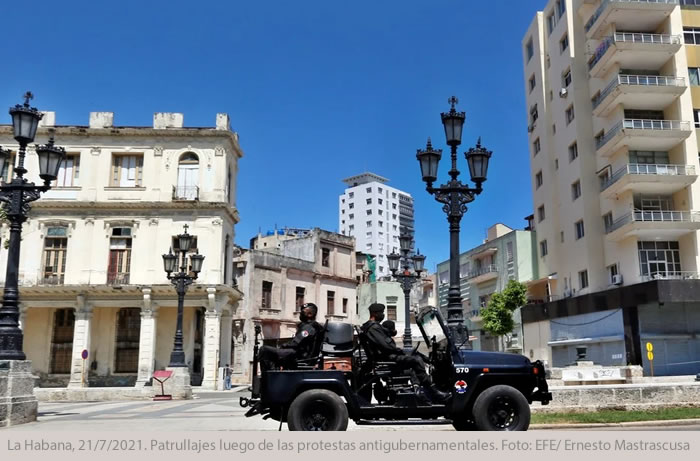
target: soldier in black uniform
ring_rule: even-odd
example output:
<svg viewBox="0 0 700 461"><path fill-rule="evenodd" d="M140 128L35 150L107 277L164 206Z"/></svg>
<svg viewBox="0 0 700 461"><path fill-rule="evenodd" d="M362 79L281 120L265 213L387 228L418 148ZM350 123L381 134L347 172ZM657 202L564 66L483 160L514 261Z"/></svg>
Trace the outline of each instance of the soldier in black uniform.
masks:
<svg viewBox="0 0 700 461"><path fill-rule="evenodd" d="M380 323L384 318L385 305L378 303L373 303L369 308L370 319L365 323L361 327L362 332L365 333L380 361L389 361L396 362L401 369L412 369L421 385L428 396L435 402L443 402L449 398L450 394L440 391L431 381L430 377L426 372L426 365L420 357L412 355L406 355L403 350L397 347L394 340L386 330Z"/></svg>
<svg viewBox="0 0 700 461"><path fill-rule="evenodd" d="M298 326L294 337L291 341L284 344L279 348L268 346L262 346L258 355L262 371L272 369L279 366L290 367L294 366L295 360L307 358L311 356L318 335L322 333L323 328L319 323L315 321L318 309L316 305L312 303L307 303L302 306L300 313L300 322Z"/></svg>

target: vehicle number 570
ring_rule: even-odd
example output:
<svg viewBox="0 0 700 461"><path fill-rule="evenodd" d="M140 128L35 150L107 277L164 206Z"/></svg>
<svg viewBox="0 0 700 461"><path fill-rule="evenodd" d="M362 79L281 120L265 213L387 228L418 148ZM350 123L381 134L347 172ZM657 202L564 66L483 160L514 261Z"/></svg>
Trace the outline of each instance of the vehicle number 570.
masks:
<svg viewBox="0 0 700 461"><path fill-rule="evenodd" d="M455 367L455 372L458 373L467 373L469 372L469 368L467 367Z"/></svg>

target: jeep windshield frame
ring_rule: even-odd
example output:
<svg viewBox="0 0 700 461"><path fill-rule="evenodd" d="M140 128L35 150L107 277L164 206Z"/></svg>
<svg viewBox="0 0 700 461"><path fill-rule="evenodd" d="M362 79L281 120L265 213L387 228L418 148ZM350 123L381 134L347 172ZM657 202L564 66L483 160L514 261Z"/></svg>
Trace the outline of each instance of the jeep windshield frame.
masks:
<svg viewBox="0 0 700 461"><path fill-rule="evenodd" d="M433 342L431 338L435 337L436 344L440 345L444 344L445 351L455 352L455 346L440 312L437 308L429 306L420 311L416 318L416 322L428 346L432 347Z"/></svg>

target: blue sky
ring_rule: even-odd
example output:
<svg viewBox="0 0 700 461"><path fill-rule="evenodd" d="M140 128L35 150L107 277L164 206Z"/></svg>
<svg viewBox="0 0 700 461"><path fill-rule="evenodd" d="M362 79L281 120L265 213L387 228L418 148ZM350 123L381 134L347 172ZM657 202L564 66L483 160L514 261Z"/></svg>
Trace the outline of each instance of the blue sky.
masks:
<svg viewBox="0 0 700 461"><path fill-rule="evenodd" d="M448 109L447 98L454 93L460 100L459 109L467 113L459 169L468 173L462 153L482 135L483 144L494 152L485 191L471 206L462 223L461 250L480 244L489 225L498 221L520 229L526 224L522 218L532 212L520 41L542 1L393 0L389 1L286 0L252 1L63 1L31 1L31 11L19 1L3 5L4 68L0 78L0 108L16 104L28 88L36 94L35 105L43 110L56 110L58 124L87 124L89 111L114 111L116 125L151 125L153 112L183 112L186 126L212 126L217 112L228 112L246 155L241 162L237 190L241 221L236 228L236 243L246 246L257 231L283 227L320 227L334 232L338 226L338 196L344 189L341 179L368 170L390 179L390 185L411 193L415 197L417 246L428 256L428 269L449 257L448 226L440 205L425 192L414 152L432 135L434 145L447 151L439 113ZM445 180L449 168L444 156L439 175ZM9 115L2 115L0 123L9 123Z"/></svg>

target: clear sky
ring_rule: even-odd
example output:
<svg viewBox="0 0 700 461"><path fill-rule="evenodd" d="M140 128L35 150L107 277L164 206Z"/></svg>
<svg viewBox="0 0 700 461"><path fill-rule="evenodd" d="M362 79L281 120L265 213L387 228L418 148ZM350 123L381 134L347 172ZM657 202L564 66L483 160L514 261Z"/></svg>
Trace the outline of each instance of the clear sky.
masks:
<svg viewBox="0 0 700 461"><path fill-rule="evenodd" d="M467 116L459 163L465 180L469 173L462 153L482 135L483 144L494 152L484 193L474 202L462 222L461 250L480 244L490 223L500 222L519 229L525 225L524 217L532 212L522 68L521 40L536 11L546 2L526 0L485 1L463 0L382 0L152 1L36 0L29 3L5 2L2 16L4 69L0 75L0 108L16 104L25 90L32 89L38 109L57 111L57 124L87 124L89 111L114 111L116 125L151 125L153 112L184 112L185 126L213 126L216 112L228 112L245 154L241 161L237 189L241 221L236 227L236 243L246 247L257 231L283 227L317 227L338 231L338 195L345 189L341 179L368 170L390 179L390 185L411 193L415 197L417 247L428 256L428 269L449 257L448 226L440 205L425 192L415 154L428 137L448 154L439 113L448 109L447 98L455 94ZM439 177L445 181L449 167L444 154ZM0 123L10 123L10 115L0 115Z"/></svg>

